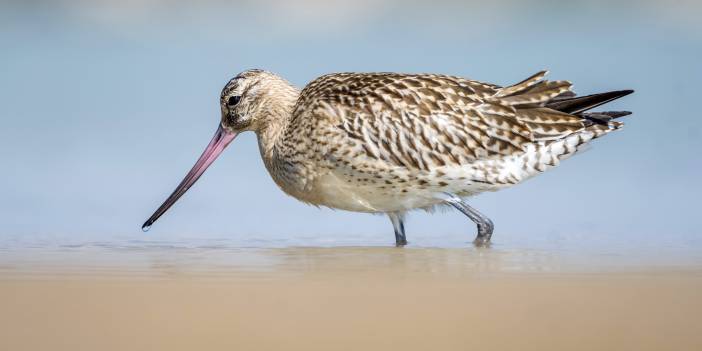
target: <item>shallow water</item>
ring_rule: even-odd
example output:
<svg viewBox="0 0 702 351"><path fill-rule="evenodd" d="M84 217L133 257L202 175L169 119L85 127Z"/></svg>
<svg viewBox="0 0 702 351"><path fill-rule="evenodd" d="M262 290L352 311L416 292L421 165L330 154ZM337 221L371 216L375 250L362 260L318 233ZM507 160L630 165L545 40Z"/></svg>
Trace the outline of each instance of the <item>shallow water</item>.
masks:
<svg viewBox="0 0 702 351"><path fill-rule="evenodd" d="M428 246L413 243L403 248L377 243L373 246L351 246L332 242L322 243L312 241L317 246L296 246L277 241L264 242L252 240L244 245L239 241L220 239L216 240L151 241L141 240L63 244L36 243L32 245L6 245L0 248L0 276L49 276L78 274L82 275L109 276L119 274L148 277L209 276L233 277L255 273L273 272L290 275L313 273L317 271L358 272L382 270L405 274L440 272L444 274L461 275L504 273L533 273L618 272L697 269L702 267L702 253L682 247L658 247L646 250L639 245L634 248L597 246L572 248L562 243L551 243L547 246L521 247L517 244L494 244L488 248L477 248L468 243L446 247Z"/></svg>

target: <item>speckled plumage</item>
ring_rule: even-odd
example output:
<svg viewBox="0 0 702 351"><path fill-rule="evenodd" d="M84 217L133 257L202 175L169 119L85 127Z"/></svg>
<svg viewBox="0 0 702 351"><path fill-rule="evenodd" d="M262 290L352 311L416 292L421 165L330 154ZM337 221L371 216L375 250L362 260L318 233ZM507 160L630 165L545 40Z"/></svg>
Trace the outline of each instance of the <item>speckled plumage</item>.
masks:
<svg viewBox="0 0 702 351"><path fill-rule="evenodd" d="M540 72L519 83L505 87L452 76L432 74L362 73L338 73L321 76L299 91L286 81L271 72L251 70L239 74L226 85L221 94L222 128L234 134L244 131L256 131L264 164L279 187L291 196L310 204L352 211L390 214L397 234L401 227L403 239L402 215L411 209L428 209L440 204L457 205L456 199L511 186L559 164L561 160L576 153L583 144L621 127L622 123L611 119L627 114L615 112L587 113L588 109L630 93L626 90L577 98L571 91L571 82L545 80L546 71ZM463 203L462 212L475 211L477 218L489 219Z"/></svg>
<svg viewBox="0 0 702 351"><path fill-rule="evenodd" d="M280 131L258 133L265 164L278 185L288 194L311 204L362 212L389 212L431 207L444 201L435 194L447 192L468 196L513 185L558 164L560 160L575 153L580 145L620 127L622 123L614 121L603 124L544 107L549 101L570 91L570 82L542 80L546 72L540 72L524 81L506 88L457 77L429 74L361 73L342 73L325 75L309 83L299 95L289 94L280 116L269 124ZM270 73L255 71L262 81L281 79ZM225 88L225 92L242 83L236 78Z"/></svg>

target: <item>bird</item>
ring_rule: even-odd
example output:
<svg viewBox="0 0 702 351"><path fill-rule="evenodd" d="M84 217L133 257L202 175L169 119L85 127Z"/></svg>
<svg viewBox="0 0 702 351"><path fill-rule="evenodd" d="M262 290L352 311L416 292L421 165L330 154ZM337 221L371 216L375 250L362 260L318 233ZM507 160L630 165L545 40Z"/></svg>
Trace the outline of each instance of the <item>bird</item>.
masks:
<svg viewBox="0 0 702 351"><path fill-rule="evenodd" d="M468 199L478 194L508 188L558 165L563 160L575 154L592 140L622 128L623 123L615 119L632 114L628 111L590 112L596 107L632 93L634 90L621 90L582 96L575 95L570 81L545 79L547 71L541 71L513 85L503 86L444 74L360 73L333 73L320 76L300 90L282 77L266 70L252 69L239 73L223 87L220 97L221 119L214 136L196 163L175 190L141 227L146 232L200 177L237 135L244 132L255 132L264 166L276 184L283 192L307 204L356 212L387 215L393 226L396 246L407 245L404 222L407 212L418 209L430 211L438 207L455 208L476 224L477 234L473 242L477 246L489 246L495 225L487 216L468 204Z"/></svg>

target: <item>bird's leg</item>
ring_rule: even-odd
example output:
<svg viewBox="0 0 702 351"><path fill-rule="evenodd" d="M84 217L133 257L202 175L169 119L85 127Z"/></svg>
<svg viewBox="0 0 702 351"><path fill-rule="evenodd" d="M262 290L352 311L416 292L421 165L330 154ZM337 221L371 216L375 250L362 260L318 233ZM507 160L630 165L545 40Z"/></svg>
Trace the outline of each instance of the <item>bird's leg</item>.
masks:
<svg viewBox="0 0 702 351"><path fill-rule="evenodd" d="M472 207L467 204L459 197L453 194L446 193L445 201L457 209L468 217L477 225L478 233L473 243L477 246L488 246L494 229L494 224L490 219Z"/></svg>
<svg viewBox="0 0 702 351"><path fill-rule="evenodd" d="M406 245L407 243L404 226L404 218L403 214L396 212L389 212L388 215L393 225L395 234L396 246L399 247Z"/></svg>

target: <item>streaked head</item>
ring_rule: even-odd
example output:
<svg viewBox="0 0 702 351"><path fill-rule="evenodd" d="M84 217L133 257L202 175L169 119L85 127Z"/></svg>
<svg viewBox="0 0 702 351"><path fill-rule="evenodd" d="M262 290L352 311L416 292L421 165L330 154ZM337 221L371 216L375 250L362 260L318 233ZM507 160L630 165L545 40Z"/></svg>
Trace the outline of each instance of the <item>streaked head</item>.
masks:
<svg viewBox="0 0 702 351"><path fill-rule="evenodd" d="M162 215L191 187L229 144L240 132L249 131L259 132L263 128L273 119L280 119L281 101L294 101L297 93L296 89L285 80L270 72L256 69L242 72L227 83L223 89L220 98L222 118L213 138L193 167L174 191L144 224L141 229L145 231ZM281 110L288 112L290 105Z"/></svg>
<svg viewBox="0 0 702 351"><path fill-rule="evenodd" d="M297 95L297 91L290 83L273 73L256 69L242 72L228 82L222 91L220 101L222 116L221 125L228 131L237 133L244 131L259 131L272 118L280 118L276 115L280 110L280 102L290 100L285 98Z"/></svg>

